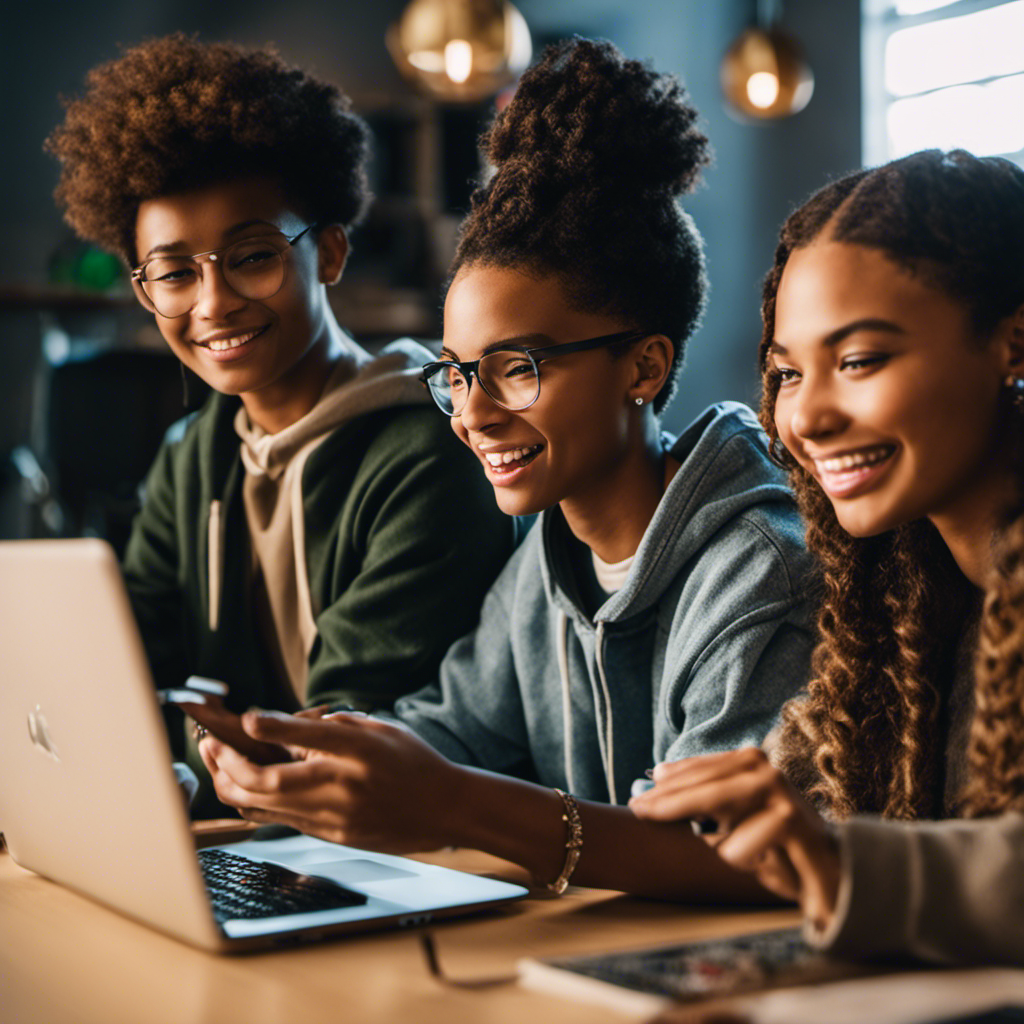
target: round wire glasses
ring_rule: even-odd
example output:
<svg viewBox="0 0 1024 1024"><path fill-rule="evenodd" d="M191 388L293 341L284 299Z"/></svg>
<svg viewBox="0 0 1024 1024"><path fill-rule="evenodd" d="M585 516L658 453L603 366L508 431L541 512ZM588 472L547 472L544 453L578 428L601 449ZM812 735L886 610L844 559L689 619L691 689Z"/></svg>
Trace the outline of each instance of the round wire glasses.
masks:
<svg viewBox="0 0 1024 1024"><path fill-rule="evenodd" d="M219 263L225 283L240 297L255 300L269 298L279 291L285 279L284 253L317 225L311 225L290 239L282 234L248 237L225 247L191 255L161 255L146 260L131 272L132 285L139 300L145 308L165 318L180 317L191 311L198 302L204 270L202 262Z"/></svg>
<svg viewBox="0 0 1024 1024"><path fill-rule="evenodd" d="M645 337L645 332L635 329L568 343L529 349L508 345L496 345L477 360L464 362L444 359L425 364L420 379L427 387L439 408L448 416L459 416L466 404L474 376L483 390L495 404L509 411L520 411L536 403L540 393L540 363L547 359Z"/></svg>

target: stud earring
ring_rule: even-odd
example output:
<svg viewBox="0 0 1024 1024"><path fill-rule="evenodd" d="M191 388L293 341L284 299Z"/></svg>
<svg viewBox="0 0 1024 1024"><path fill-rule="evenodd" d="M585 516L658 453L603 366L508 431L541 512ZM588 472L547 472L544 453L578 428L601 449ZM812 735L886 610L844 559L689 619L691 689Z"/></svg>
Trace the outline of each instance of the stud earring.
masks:
<svg viewBox="0 0 1024 1024"><path fill-rule="evenodd" d="M644 404L644 400L643 398L639 396L635 398L635 404L638 406L643 406Z"/></svg>

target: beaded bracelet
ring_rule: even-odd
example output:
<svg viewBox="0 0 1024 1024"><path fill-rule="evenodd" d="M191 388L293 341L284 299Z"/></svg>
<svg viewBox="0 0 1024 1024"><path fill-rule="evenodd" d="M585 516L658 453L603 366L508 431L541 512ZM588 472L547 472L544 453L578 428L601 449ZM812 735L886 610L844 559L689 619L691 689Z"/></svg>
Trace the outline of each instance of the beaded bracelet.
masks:
<svg viewBox="0 0 1024 1024"><path fill-rule="evenodd" d="M566 857L560 876L553 882L547 884L547 889L557 895L562 895L568 887L570 879L579 859L583 843L583 831L577 803L573 796L555 787L554 790L562 800L564 807L562 819L567 825L568 836L566 842Z"/></svg>

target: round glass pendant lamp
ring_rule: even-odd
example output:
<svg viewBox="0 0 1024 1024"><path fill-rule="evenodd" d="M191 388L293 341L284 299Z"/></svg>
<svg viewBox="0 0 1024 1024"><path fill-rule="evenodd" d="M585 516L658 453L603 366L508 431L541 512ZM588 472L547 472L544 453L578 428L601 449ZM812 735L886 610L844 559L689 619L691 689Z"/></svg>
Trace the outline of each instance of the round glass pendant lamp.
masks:
<svg viewBox="0 0 1024 1024"><path fill-rule="evenodd" d="M515 80L527 67L532 55L532 43L528 26L521 13L508 0L411 0L398 21L389 28L386 39L389 51L400 71L435 97L446 101L475 102L491 96Z"/></svg>
<svg viewBox="0 0 1024 1024"><path fill-rule="evenodd" d="M722 88L728 102L742 116L758 120L777 119L796 114L807 105L813 95L814 77L796 40L776 27L773 19L765 24L759 15L759 24L748 28L740 34L724 56L720 71Z"/></svg>

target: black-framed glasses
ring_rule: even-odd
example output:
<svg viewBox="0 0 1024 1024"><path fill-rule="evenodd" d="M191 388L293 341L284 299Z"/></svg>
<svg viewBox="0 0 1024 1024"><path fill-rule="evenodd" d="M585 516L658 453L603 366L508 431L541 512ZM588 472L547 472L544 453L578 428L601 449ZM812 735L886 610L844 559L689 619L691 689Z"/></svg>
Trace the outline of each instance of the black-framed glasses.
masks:
<svg viewBox="0 0 1024 1024"><path fill-rule="evenodd" d="M225 247L187 256L161 255L148 259L132 270L131 281L137 297L145 308L165 318L179 318L194 309L199 299L203 274L203 262L219 263L226 284L241 297L255 300L269 298L279 291L285 280L284 253L318 225L312 224L291 238L282 234L247 237Z"/></svg>
<svg viewBox="0 0 1024 1024"><path fill-rule="evenodd" d="M646 332L634 329L563 344L527 349L513 346L493 349L477 360L464 362L443 359L425 364L420 379L427 387L439 408L448 416L460 415L468 399L472 378L475 377L491 400L504 409L518 411L528 408L538 400L540 392L540 363L548 359L644 337Z"/></svg>

